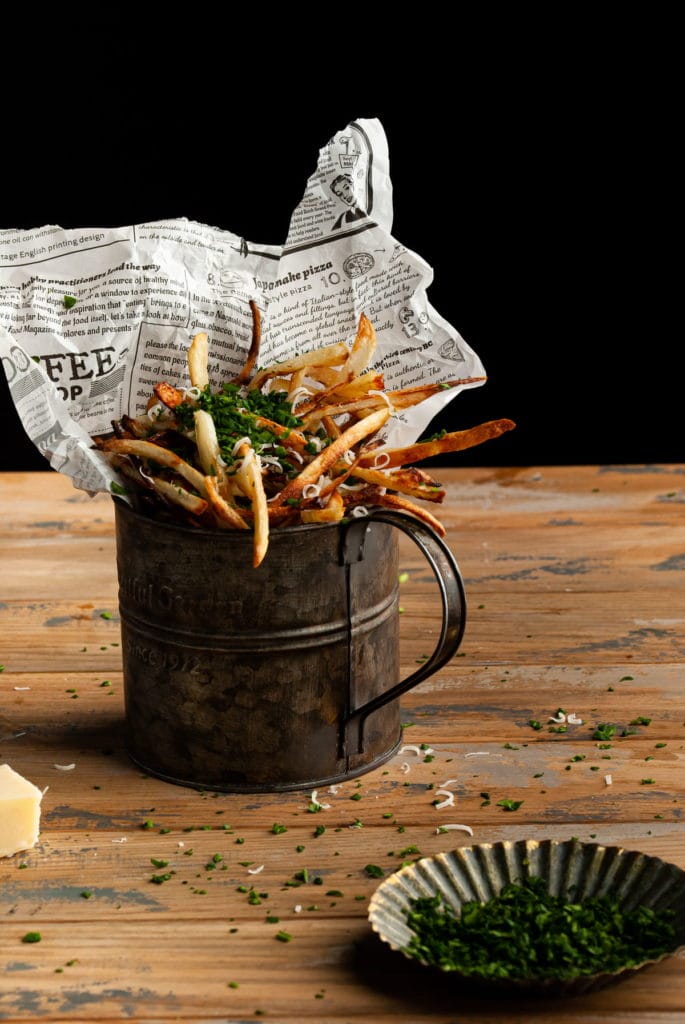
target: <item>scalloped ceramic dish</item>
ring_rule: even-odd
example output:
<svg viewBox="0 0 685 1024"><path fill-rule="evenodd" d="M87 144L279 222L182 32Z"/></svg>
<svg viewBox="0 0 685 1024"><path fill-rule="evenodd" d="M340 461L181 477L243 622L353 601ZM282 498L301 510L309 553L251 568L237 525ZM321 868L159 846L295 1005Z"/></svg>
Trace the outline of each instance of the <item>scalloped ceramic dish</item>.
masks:
<svg viewBox="0 0 685 1024"><path fill-rule="evenodd" d="M484 982L490 988L517 990L527 994L578 995L613 984L685 948L685 871L654 856L580 841L522 840L469 846L421 860L389 876L376 890L370 902L368 917L374 932L393 949L434 971L440 970L405 953L412 934L405 917L413 898L438 895L457 912L469 900L486 901L498 895L505 884L536 876L546 880L551 895L565 896L572 887L574 901L604 895L620 898L624 911L643 905L658 910L672 909L675 913L676 940L673 949L658 958L618 971L579 976L565 981L538 978L491 980ZM440 974L472 983L476 980L458 971Z"/></svg>

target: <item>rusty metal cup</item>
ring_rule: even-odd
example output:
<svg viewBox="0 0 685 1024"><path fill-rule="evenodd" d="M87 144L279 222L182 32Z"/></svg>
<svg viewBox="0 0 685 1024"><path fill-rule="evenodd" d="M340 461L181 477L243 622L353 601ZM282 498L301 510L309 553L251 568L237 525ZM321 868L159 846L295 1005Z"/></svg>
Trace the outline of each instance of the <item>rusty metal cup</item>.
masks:
<svg viewBox="0 0 685 1024"><path fill-rule="evenodd" d="M443 541L419 520L399 512L380 510L348 523L307 525L271 531L268 555L258 570L251 567L252 536L246 532L196 529L147 518L115 498L117 554L126 708L127 749L132 759L149 773L173 783L220 791L276 791L309 788L349 778L373 769L395 754L401 739L399 696L441 668L457 651L465 625L465 600L462 580L455 559ZM398 527L420 547L435 574L442 600L442 621L436 649L417 671L399 682L399 606L397 533Z"/></svg>

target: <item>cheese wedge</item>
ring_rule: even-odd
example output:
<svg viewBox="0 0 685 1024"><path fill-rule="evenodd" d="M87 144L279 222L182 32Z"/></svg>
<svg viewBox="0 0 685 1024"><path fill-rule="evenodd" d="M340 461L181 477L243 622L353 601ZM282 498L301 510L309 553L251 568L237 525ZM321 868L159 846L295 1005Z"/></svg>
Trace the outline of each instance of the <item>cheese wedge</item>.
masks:
<svg viewBox="0 0 685 1024"><path fill-rule="evenodd" d="M39 835L41 792L35 785L24 778L7 764L0 764L0 857L9 856L32 847L36 844Z"/></svg>

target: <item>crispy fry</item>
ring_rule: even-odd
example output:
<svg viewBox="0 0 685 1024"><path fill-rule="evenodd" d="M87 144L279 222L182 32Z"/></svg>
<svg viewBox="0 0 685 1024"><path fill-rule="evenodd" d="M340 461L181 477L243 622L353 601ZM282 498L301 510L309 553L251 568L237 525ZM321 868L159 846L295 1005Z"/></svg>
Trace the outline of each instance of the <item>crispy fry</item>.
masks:
<svg viewBox="0 0 685 1024"><path fill-rule="evenodd" d="M366 316L362 313L360 317L357 333L348 359L342 368L350 380L358 376L367 366L376 346L376 336L373 326Z"/></svg>
<svg viewBox="0 0 685 1024"><path fill-rule="evenodd" d="M188 463L173 452L156 444L143 440L112 439L104 443L104 450L120 454L135 455L164 466L173 470L186 479L202 496L206 498L206 488L203 475Z"/></svg>
<svg viewBox="0 0 685 1024"><path fill-rule="evenodd" d="M444 453L463 450L480 444L514 428L516 423L508 419L492 420L467 430L445 434L442 438L418 443L400 449L387 449L382 452L388 457L385 467L402 466ZM359 465L365 468L373 465L375 454L360 456Z"/></svg>
<svg viewBox="0 0 685 1024"><path fill-rule="evenodd" d="M387 420L389 416L389 410L385 407L371 416L355 424L344 432L312 460L294 480L290 481L273 502L277 506L282 505L287 501L299 498L304 487L309 483L316 483L319 477L325 473L347 451L364 438L378 430Z"/></svg>
<svg viewBox="0 0 685 1024"><path fill-rule="evenodd" d="M429 473L409 463L479 444L515 427L511 420L497 420L400 448L388 449L378 432L394 412L411 407L447 389L481 382L485 377L466 378L443 384L424 384L385 393L383 374L368 367L375 351L376 337L372 323L362 313L353 344L330 344L254 372L261 340L261 314L252 301L252 341L244 365L231 382L237 387L192 396L166 382L155 383L147 414L135 418L127 416L112 422L113 434L97 436L92 441L131 486L134 505L142 511L194 525L252 531L253 566L258 567L267 555L270 527L340 522L344 515L364 515L367 508L398 508L424 521L443 537L446 530L432 514L403 496L438 503L444 500L445 490ZM199 331L188 348L188 371L193 387L208 392L208 334ZM292 414L299 426L294 429L260 414L263 409L287 423ZM274 400L273 392L286 393Z"/></svg>
<svg viewBox="0 0 685 1024"><path fill-rule="evenodd" d="M363 481L436 503L441 503L445 497L445 491L440 484L422 470L415 468L387 472L381 469L369 468L362 468L358 465L351 475Z"/></svg>
<svg viewBox="0 0 685 1024"><path fill-rule="evenodd" d="M261 338L261 315L259 309L254 301L250 299L249 303L252 314L253 325L251 345L245 364L239 374L233 379L232 383L240 385L248 381L252 373L255 366L259 351Z"/></svg>
<svg viewBox="0 0 685 1024"><path fill-rule="evenodd" d="M346 345L342 342L314 350L259 371L252 380L249 386L250 389L260 388L270 377L283 375L294 372L304 367L325 366L339 365L347 359L349 353Z"/></svg>
<svg viewBox="0 0 685 1024"><path fill-rule="evenodd" d="M208 500L215 515L219 526L226 528L243 529L248 529L248 526L238 510L227 502L219 492L216 479L208 475L205 479L205 485Z"/></svg>
<svg viewBox="0 0 685 1024"><path fill-rule="evenodd" d="M396 409L407 408L423 401L442 391L449 390L456 387L486 381L486 376L459 379L439 384L426 384L387 393L388 397Z"/></svg>
<svg viewBox="0 0 685 1024"><path fill-rule="evenodd" d="M254 522L253 567L258 567L264 559L268 548L269 522L267 502L261 474L261 464L258 456L252 447L244 443L240 447L239 451L242 461L236 473L236 479L243 492L251 500Z"/></svg>
<svg viewBox="0 0 685 1024"><path fill-rule="evenodd" d="M172 482L160 477L150 478L153 488L169 501L180 506L185 510L197 516L202 515L208 507L208 502L203 499L189 492L178 483Z"/></svg>
<svg viewBox="0 0 685 1024"><path fill-rule="evenodd" d="M348 402L316 408L311 412L303 417L303 430L310 432L315 431L325 416L330 418L348 414L358 414L364 411L372 412L382 406L389 409L389 405L383 396L384 392L377 395L373 395Z"/></svg>
<svg viewBox="0 0 685 1024"><path fill-rule="evenodd" d="M337 492L333 492L330 496L328 500L324 506L320 508L310 508L301 510L300 516L303 523L332 522L338 522L343 518L344 512L344 505L343 500Z"/></svg>
<svg viewBox="0 0 685 1024"><path fill-rule="evenodd" d="M329 404L333 398L338 402L347 402L366 397L370 390L383 390L383 375L372 371L343 383L336 384L315 394L308 400L302 401L297 408L297 416L303 416L321 405Z"/></svg>
<svg viewBox="0 0 685 1024"><path fill-rule="evenodd" d="M219 446L214 422L210 414L203 410L196 410L194 414L195 434L197 449L197 456L201 466L205 473L217 477L219 485L223 481L224 473Z"/></svg>
<svg viewBox="0 0 685 1024"><path fill-rule="evenodd" d="M307 437L298 430L283 426L271 420L261 416L255 416L256 425L265 428L273 432L278 440L299 452L303 451L308 442Z"/></svg>
<svg viewBox="0 0 685 1024"><path fill-rule="evenodd" d="M184 392L165 382L159 382L153 386L154 393L158 400L164 404L167 408L173 409L184 402L185 396Z"/></svg>
<svg viewBox="0 0 685 1024"><path fill-rule="evenodd" d="M307 370L305 366L299 370L294 372L292 375L287 389L288 393L288 401L293 402L296 393L300 388L304 387L304 382L307 375Z"/></svg>
<svg viewBox="0 0 685 1024"><path fill-rule="evenodd" d="M375 504L405 511L420 519L432 527L439 536L444 537L446 533L443 524L425 509L420 507L405 499L398 496L385 493L377 495L374 500Z"/></svg>
<svg viewBox="0 0 685 1024"><path fill-rule="evenodd" d="M332 418L328 416L322 416L321 422L328 436L335 438L339 437L341 433L341 430Z"/></svg>
<svg viewBox="0 0 685 1024"><path fill-rule="evenodd" d="M209 384L208 369L208 335L204 332L200 332L193 337L188 353L188 366L190 379L193 386L203 389Z"/></svg>
<svg viewBox="0 0 685 1024"><path fill-rule="evenodd" d="M152 428L149 420L147 416L139 417L131 417L125 414L121 418L120 424L123 430L127 432L129 437L141 439L145 438L150 432ZM121 434L116 435L122 437L127 435Z"/></svg>
<svg viewBox="0 0 685 1024"><path fill-rule="evenodd" d="M345 381L345 376L341 374L341 369L336 367L320 366L308 368L307 375L311 380L321 383L326 388Z"/></svg>

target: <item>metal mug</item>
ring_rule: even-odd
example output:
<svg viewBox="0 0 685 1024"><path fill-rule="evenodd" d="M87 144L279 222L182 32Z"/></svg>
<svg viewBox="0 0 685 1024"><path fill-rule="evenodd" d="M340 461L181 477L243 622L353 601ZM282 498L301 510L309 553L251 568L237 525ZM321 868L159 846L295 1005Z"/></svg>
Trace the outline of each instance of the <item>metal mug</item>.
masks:
<svg viewBox="0 0 685 1024"><path fill-rule="evenodd" d="M150 519L114 498L128 753L146 772L173 783L226 792L280 791L313 787L350 778L379 766L396 752L401 740L399 696L441 668L457 651L465 626L465 597L459 569L450 550L431 528L412 516L384 509L345 523L305 525L271 531L267 557L259 568L252 569L252 533L198 529ZM406 679L399 681L399 598L396 527L418 544L436 575L442 602L442 624L433 655Z"/></svg>

